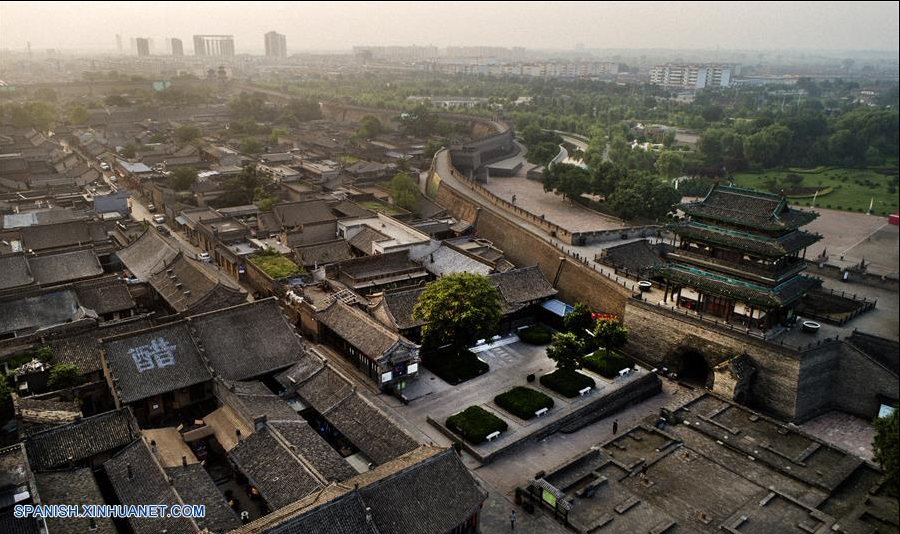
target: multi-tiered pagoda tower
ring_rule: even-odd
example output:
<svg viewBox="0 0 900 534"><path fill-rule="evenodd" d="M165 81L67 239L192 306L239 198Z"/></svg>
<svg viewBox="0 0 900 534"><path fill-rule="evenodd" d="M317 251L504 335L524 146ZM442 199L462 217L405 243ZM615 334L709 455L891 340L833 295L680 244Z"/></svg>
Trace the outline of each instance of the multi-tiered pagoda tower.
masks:
<svg viewBox="0 0 900 534"><path fill-rule="evenodd" d="M665 302L703 314L718 317L730 323L764 331L793 320L795 306L806 293L820 284L818 280L800 275L805 267L806 248L818 241L821 237L799 229L818 216L814 212L791 209L783 196L726 186L716 185L702 200L677 205L686 216L683 221L670 227L677 237L672 252L667 254L668 264L658 270L666 282Z"/></svg>

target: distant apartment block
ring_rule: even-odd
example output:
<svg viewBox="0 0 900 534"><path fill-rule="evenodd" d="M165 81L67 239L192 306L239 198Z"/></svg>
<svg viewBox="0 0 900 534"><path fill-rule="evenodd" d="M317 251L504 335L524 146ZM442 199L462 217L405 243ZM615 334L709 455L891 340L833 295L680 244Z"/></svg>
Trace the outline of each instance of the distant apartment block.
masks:
<svg viewBox="0 0 900 534"><path fill-rule="evenodd" d="M171 50L172 56L177 57L183 57L184 54L183 49L183 44L181 39L177 38L171 38Z"/></svg>
<svg viewBox="0 0 900 534"><path fill-rule="evenodd" d="M446 63L441 62L419 64L418 69L433 71L451 75L456 74L484 75L489 76L508 76L551 79L561 78L578 79L593 78L615 76L619 71L619 64L614 62L535 62L521 63L517 62L507 63L459 62Z"/></svg>
<svg viewBox="0 0 900 534"><path fill-rule="evenodd" d="M235 56L234 39L232 35L194 35L193 38L195 56L206 57L225 57L230 58Z"/></svg>
<svg viewBox="0 0 900 534"><path fill-rule="evenodd" d="M395 61L419 61L437 58L439 54L438 48L434 46L355 46L353 49L354 56L359 58L390 62Z"/></svg>
<svg viewBox="0 0 900 534"><path fill-rule="evenodd" d="M688 89L701 89L709 87L730 87L739 73L739 66L733 65L707 64L668 64L653 67L650 71L650 83L661 86Z"/></svg>
<svg viewBox="0 0 900 534"><path fill-rule="evenodd" d="M150 43L149 39L145 38L136 38L135 41L138 57L146 57L150 56Z"/></svg>
<svg viewBox="0 0 900 534"><path fill-rule="evenodd" d="M265 53L266 57L277 58L283 58L287 57L286 36L273 31L265 33Z"/></svg>

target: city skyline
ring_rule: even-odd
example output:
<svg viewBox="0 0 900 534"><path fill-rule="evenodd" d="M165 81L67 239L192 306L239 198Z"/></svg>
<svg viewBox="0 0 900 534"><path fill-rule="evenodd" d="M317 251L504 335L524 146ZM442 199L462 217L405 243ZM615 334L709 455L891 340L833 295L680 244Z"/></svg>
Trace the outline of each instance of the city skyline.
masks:
<svg viewBox="0 0 900 534"><path fill-rule="evenodd" d="M497 3L479 3L476 14L465 4L440 2L423 6L386 2L375 13L362 3L296 3L296 9L285 10L283 3L270 6L240 2L218 3L167 4L152 2L124 6L99 2L80 3L77 7L62 3L0 2L0 48L25 49L30 41L33 48L115 50L115 34L188 38L195 34L234 34L236 53L263 53L263 34L273 30L291 39L293 51L348 50L355 45L524 46L534 49L574 49L579 42L587 49L693 49L898 51L898 43L890 37L897 34L900 11L896 2L835 3L827 10L813 10L804 2L730 4L631 2L588 4L562 2L550 4L518 3L513 11ZM37 32L29 21L40 19L53 32ZM253 9L253 18L242 17L243 9ZM503 20L502 31L496 31L496 20ZM670 21L678 18L680 25L673 29ZM547 18L546 9L553 9L555 16ZM97 31L97 27L108 28L108 33Z"/></svg>

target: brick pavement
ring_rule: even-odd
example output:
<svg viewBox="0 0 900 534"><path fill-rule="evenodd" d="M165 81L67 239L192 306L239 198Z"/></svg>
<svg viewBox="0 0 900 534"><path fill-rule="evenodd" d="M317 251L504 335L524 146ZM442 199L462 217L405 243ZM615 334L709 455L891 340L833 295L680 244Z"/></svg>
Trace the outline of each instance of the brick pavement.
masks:
<svg viewBox="0 0 900 534"><path fill-rule="evenodd" d="M799 426L800 429L821 440L831 445L868 460L872 460L873 455L872 444L874 437L874 429L870 421L856 416L836 411L829 411Z"/></svg>

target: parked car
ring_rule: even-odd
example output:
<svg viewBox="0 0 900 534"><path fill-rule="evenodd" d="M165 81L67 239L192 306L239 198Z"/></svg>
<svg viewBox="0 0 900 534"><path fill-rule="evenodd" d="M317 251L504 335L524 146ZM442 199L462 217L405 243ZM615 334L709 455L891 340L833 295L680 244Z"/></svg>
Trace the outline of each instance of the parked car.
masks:
<svg viewBox="0 0 900 534"><path fill-rule="evenodd" d="M127 231L128 229L127 225L124 222L120 221L115 224L123 231Z"/></svg>
<svg viewBox="0 0 900 534"><path fill-rule="evenodd" d="M200 252L198 255L198 259L203 262L205 263L209 263L211 262L211 258L208 252Z"/></svg>
<svg viewBox="0 0 900 534"><path fill-rule="evenodd" d="M154 216L153 216L152 220L155 224L160 225L165 224L166 221L165 216L161 215L156 215Z"/></svg>
<svg viewBox="0 0 900 534"><path fill-rule="evenodd" d="M103 161L100 165L101 170L105 171L109 171L110 169L110 167L108 163L104 162Z"/></svg>
<svg viewBox="0 0 900 534"><path fill-rule="evenodd" d="M155 204L151 203L148 203L146 206L147 211L151 213L152 213L156 212L156 208Z"/></svg>
<svg viewBox="0 0 900 534"><path fill-rule="evenodd" d="M158 233L164 236L169 237L172 235L168 228L164 226L157 226L156 229Z"/></svg>

